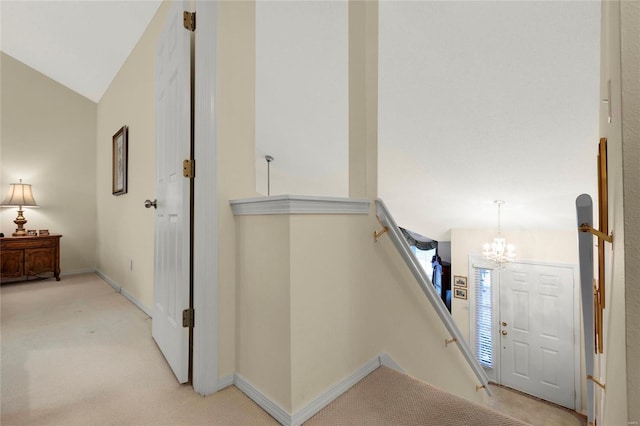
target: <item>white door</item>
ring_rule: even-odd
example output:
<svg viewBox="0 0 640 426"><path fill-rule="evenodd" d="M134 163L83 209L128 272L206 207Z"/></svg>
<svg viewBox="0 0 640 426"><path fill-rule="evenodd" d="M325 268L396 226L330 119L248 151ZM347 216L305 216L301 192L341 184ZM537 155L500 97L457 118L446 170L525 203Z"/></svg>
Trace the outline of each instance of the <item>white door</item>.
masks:
<svg viewBox="0 0 640 426"><path fill-rule="evenodd" d="M575 410L574 350L574 268L556 266L525 264L513 264L500 272L500 381L504 385Z"/></svg>
<svg viewBox="0 0 640 426"><path fill-rule="evenodd" d="M157 57L156 103L157 111L156 183L157 201L155 228L154 304L152 324L152 335L180 383L189 381L189 329L182 326L183 309L189 309L190 283L190 179L183 177L183 160L190 158L191 143L190 60L190 32L183 27L182 2L174 2L165 27L158 42Z"/></svg>

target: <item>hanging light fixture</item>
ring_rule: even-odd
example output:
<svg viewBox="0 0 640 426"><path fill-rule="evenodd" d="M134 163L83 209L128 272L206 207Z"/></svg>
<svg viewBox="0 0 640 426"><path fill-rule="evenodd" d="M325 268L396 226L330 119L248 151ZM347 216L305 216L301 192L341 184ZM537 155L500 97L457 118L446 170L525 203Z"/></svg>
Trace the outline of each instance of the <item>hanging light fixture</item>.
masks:
<svg viewBox="0 0 640 426"><path fill-rule="evenodd" d="M501 200L497 200L493 202L498 206L498 235L493 240L493 244L485 243L483 247L483 253L482 251L483 258L495 264L499 267L503 267L505 263L514 262L516 259L515 245L511 244L507 244L506 239L501 236L501 225L500 218L501 220L500 212L501 206L505 204L505 201Z"/></svg>

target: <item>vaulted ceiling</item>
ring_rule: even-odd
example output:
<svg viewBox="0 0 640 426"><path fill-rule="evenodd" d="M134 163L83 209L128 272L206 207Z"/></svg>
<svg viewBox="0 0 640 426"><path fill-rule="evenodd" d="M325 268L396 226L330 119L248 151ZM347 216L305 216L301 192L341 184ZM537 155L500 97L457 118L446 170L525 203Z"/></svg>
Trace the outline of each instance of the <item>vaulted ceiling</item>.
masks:
<svg viewBox="0 0 640 426"><path fill-rule="evenodd" d="M497 211L492 201L499 199L508 201L503 210L503 227L517 229L569 229L574 227L574 197L583 192L596 193L595 158L597 142L599 97L599 2L491 2L487 1L451 2L416 2L380 1L379 56L379 192L401 225L435 239L447 240L451 229L496 227ZM159 8L161 1L0 1L0 50L97 103ZM269 1L260 1L262 10ZM290 127L279 131L290 133Z"/></svg>
<svg viewBox="0 0 640 426"><path fill-rule="evenodd" d="M95 102L99 100L138 41L161 3L157 0L135 1L100 1L94 0L72 1L22 1L2 0L0 4L0 50Z"/></svg>

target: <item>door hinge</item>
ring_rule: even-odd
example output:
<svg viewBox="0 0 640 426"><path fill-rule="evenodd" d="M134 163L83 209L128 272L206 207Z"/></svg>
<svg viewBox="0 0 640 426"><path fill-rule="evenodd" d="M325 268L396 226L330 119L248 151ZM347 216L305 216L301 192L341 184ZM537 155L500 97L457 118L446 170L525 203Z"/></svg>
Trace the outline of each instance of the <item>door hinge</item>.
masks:
<svg viewBox="0 0 640 426"><path fill-rule="evenodd" d="M183 321L182 323L184 328L190 328L194 327L194 309L187 309L183 310Z"/></svg>
<svg viewBox="0 0 640 426"><path fill-rule="evenodd" d="M187 159L186 158L183 162L183 176L187 178L193 179L195 176L195 160Z"/></svg>
<svg viewBox="0 0 640 426"><path fill-rule="evenodd" d="M193 12L184 11L183 14L183 22L184 28L190 31L195 31L196 27L196 14L197 13Z"/></svg>

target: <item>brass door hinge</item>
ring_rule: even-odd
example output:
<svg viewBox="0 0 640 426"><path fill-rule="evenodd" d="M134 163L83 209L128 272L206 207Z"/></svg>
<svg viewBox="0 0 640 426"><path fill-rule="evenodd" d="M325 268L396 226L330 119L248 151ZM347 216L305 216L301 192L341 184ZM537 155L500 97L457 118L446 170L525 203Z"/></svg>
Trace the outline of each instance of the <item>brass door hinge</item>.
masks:
<svg viewBox="0 0 640 426"><path fill-rule="evenodd" d="M195 160L187 159L186 158L183 162L183 176L187 178L193 179L195 176Z"/></svg>
<svg viewBox="0 0 640 426"><path fill-rule="evenodd" d="M183 22L184 28L190 31L195 31L196 27L196 14L197 13L193 12L184 11L183 14Z"/></svg>
<svg viewBox="0 0 640 426"><path fill-rule="evenodd" d="M182 326L186 328L190 328L194 327L194 309L187 309L183 310L183 319Z"/></svg>

